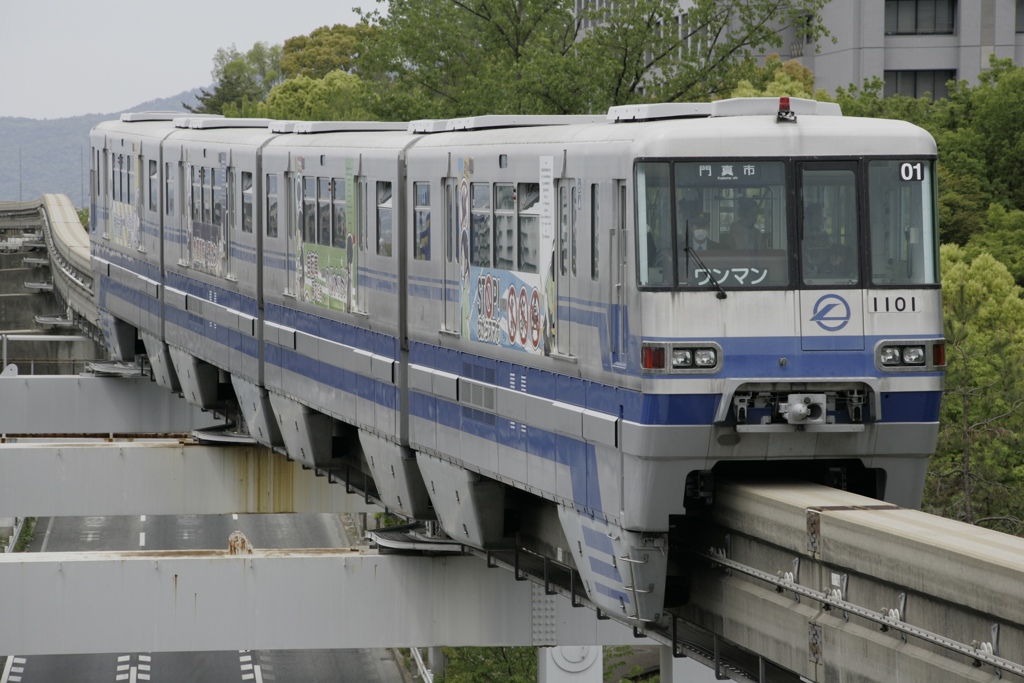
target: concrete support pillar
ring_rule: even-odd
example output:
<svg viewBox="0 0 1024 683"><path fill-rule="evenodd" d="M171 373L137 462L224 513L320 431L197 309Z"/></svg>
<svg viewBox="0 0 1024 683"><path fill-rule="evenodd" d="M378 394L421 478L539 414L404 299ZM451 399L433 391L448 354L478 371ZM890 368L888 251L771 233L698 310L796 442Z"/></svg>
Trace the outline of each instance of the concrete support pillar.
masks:
<svg viewBox="0 0 1024 683"><path fill-rule="evenodd" d="M446 668L446 658L441 647L430 647L427 651L427 665L436 681L444 677Z"/></svg>
<svg viewBox="0 0 1024 683"><path fill-rule="evenodd" d="M538 647L538 683L603 683L603 646L558 646L556 647Z"/></svg>
<svg viewBox="0 0 1024 683"><path fill-rule="evenodd" d="M660 651L660 683L714 683L716 679L714 670L690 658L673 658L671 646L661 646Z"/></svg>

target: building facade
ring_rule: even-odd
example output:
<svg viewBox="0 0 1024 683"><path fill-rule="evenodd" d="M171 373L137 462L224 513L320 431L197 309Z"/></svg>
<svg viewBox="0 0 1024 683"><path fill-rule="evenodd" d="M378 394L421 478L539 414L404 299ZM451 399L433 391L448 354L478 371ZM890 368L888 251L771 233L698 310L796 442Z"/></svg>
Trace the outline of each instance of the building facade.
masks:
<svg viewBox="0 0 1024 683"><path fill-rule="evenodd" d="M795 58L814 72L817 86L831 92L876 76L885 79L885 95L899 94L915 97L930 95L935 99L948 94L947 80L956 79L976 83L980 73L988 68L990 57L1012 58L1017 65L1024 65L1024 0L832 0L822 11L822 19L837 41L822 40L816 46L787 35L790 55L782 54L783 58Z"/></svg>
<svg viewBox="0 0 1024 683"><path fill-rule="evenodd" d="M931 96L940 99L948 94L947 81L954 79L977 83L978 75L989 67L989 57L1012 58L1017 65L1024 65L1024 0L832 0L821 10L821 18L835 40L825 39L816 44L796 35L794 29L782 30L784 45L777 51L784 60L796 59L815 73L816 87L833 93L837 87L859 86L867 79L878 77L885 80L885 95L901 94L913 97ZM577 13L586 7L599 8L612 4L617 0L575 0ZM681 30L687 10L693 5L692 0L679 0L680 11L672 22Z"/></svg>

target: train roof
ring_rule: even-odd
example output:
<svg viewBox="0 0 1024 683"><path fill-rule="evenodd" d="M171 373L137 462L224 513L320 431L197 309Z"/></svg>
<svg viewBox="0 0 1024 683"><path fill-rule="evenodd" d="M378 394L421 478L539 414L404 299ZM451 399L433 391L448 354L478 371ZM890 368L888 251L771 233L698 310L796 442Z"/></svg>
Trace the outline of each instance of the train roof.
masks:
<svg viewBox="0 0 1024 683"><path fill-rule="evenodd" d="M698 156L818 156L935 154L935 142L925 130L903 121L843 117L838 104L788 97L736 98L714 102L629 105L613 107L604 115L561 116L493 115L400 122L353 121L279 121L267 119L239 119L168 112L141 112L122 115L121 121L98 124L95 130L164 137L171 126L194 135L173 134L172 139L216 142L255 143L276 135L271 147L328 147L358 149L394 149L408 146L414 140L417 149L459 146L625 144L633 157Z"/></svg>

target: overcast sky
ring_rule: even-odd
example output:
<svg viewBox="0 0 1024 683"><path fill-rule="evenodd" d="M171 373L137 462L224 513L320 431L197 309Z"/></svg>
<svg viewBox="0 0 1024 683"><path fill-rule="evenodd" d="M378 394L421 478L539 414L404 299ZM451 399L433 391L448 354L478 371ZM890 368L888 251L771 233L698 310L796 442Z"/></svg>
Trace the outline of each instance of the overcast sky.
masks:
<svg viewBox="0 0 1024 683"><path fill-rule="evenodd" d="M0 0L0 116L51 118L120 111L153 99L173 96L185 90L211 85L212 58L218 48L234 45L244 53L257 41L282 45L286 39L325 25L357 23L354 6L369 10L382 6L371 0Z"/></svg>

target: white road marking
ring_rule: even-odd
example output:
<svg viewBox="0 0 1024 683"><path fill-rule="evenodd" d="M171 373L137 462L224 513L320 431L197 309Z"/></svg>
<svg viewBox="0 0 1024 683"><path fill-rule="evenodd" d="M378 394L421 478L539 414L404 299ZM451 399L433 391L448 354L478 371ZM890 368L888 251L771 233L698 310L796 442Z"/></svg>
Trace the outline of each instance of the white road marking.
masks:
<svg viewBox="0 0 1024 683"><path fill-rule="evenodd" d="M145 546L145 532L140 532L139 541L139 545L141 546Z"/></svg>
<svg viewBox="0 0 1024 683"><path fill-rule="evenodd" d="M146 515L141 515L140 517L140 521L143 522L147 521L146 520Z"/></svg>
<svg viewBox="0 0 1024 683"><path fill-rule="evenodd" d="M238 514L236 513L232 515L233 520L238 520Z"/></svg>
<svg viewBox="0 0 1024 683"><path fill-rule="evenodd" d="M117 661L120 663L121 662L129 662L132 656L128 655L124 655L126 656L119 656Z"/></svg>
<svg viewBox="0 0 1024 683"><path fill-rule="evenodd" d="M54 523L55 518L51 516L48 522L40 552L45 552L49 537L50 532Z"/></svg>

